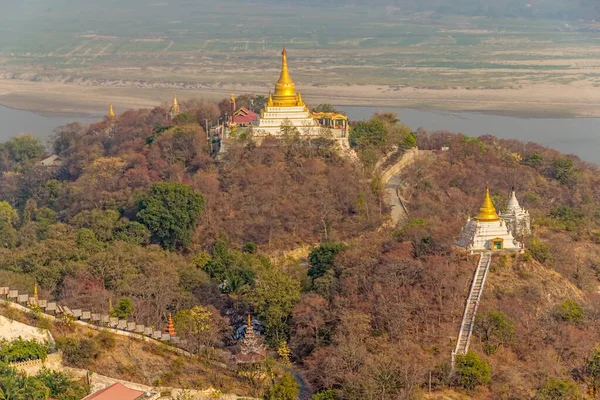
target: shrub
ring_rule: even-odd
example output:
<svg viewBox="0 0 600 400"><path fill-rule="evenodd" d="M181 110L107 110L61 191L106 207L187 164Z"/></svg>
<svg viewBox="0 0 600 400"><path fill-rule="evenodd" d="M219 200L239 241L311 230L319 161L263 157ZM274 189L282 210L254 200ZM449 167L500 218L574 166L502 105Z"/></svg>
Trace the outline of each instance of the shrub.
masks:
<svg viewBox="0 0 600 400"><path fill-rule="evenodd" d="M314 279L323 276L331 267L335 258L345 247L343 243L325 243L313 249L310 253L309 258L310 267L308 273L309 276Z"/></svg>
<svg viewBox="0 0 600 400"><path fill-rule="evenodd" d="M108 350L113 349L116 347L116 340L115 335L111 332L107 330L103 330L97 335L96 335L95 339L100 348Z"/></svg>
<svg viewBox="0 0 600 400"><path fill-rule="evenodd" d="M329 389L329 390L322 391L312 396L312 400L336 400L335 394L333 390Z"/></svg>
<svg viewBox="0 0 600 400"><path fill-rule="evenodd" d="M69 364L82 368L86 368L91 362L91 361L99 356L95 342L88 339L78 339L70 337L57 339L57 344L63 353L63 359Z"/></svg>
<svg viewBox="0 0 600 400"><path fill-rule="evenodd" d="M34 340L25 340L19 338L13 341L3 340L0 341L0 360L7 363L20 362L39 359L44 360L46 359L48 352L48 345L45 343L40 343Z"/></svg>
<svg viewBox="0 0 600 400"><path fill-rule="evenodd" d="M290 373L285 373L281 379L269 387L265 396L265 399L270 400L297 400L299 393L299 388L297 383Z"/></svg>
<svg viewBox="0 0 600 400"><path fill-rule="evenodd" d="M491 379L491 369L489 364L484 360L479 357L476 353L470 351L465 355L458 355L456 358L456 379L458 385L468 390L473 390L476 386L488 384Z"/></svg>
<svg viewBox="0 0 600 400"><path fill-rule="evenodd" d="M526 252L533 258L539 262L543 264L547 262L552 261L553 258L550 249L548 245L542 242L537 239L532 239L527 248L526 247Z"/></svg>
<svg viewBox="0 0 600 400"><path fill-rule="evenodd" d="M574 382L564 381L551 378L543 387L538 390L534 400L576 400L582 398L581 393Z"/></svg>
<svg viewBox="0 0 600 400"><path fill-rule="evenodd" d="M116 317L123 319L127 319L133 312L134 308L131 299L127 298L122 298L118 301L117 305L110 313L111 316Z"/></svg>
<svg viewBox="0 0 600 400"><path fill-rule="evenodd" d="M554 311L554 317L558 320L575 324L582 322L585 316L585 313L581 306L573 300L568 299L556 307Z"/></svg>

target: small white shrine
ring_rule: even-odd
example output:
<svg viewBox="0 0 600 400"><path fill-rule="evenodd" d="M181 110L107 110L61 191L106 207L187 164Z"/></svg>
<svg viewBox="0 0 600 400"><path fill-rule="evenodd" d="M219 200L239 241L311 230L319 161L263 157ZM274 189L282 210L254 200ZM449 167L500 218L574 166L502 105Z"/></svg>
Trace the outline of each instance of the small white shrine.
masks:
<svg viewBox="0 0 600 400"><path fill-rule="evenodd" d="M458 246L466 248L469 252L498 251L506 250L511 251L521 251L523 246L515 239L509 227L504 219L499 217L494 207L489 194L489 188L486 187L486 194L485 199L477 217L473 218L468 217L466 225L462 228L459 239L456 243Z"/></svg>
<svg viewBox="0 0 600 400"><path fill-rule="evenodd" d="M520 205L516 197L515 191L513 186L511 194L506 210L506 211L500 214L500 218L504 219L514 237L520 239L523 235L527 235L531 234L531 225L529 212L522 207Z"/></svg>

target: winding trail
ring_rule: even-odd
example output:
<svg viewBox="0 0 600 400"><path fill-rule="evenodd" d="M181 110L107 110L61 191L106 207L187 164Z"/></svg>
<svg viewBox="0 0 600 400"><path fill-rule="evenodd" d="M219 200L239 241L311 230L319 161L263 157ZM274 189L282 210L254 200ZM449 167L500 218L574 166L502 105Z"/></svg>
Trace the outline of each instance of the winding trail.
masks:
<svg viewBox="0 0 600 400"><path fill-rule="evenodd" d="M425 155L430 155L431 151L421 151L416 147L406 151L398 161L381 172L381 178L388 196L388 200L391 207L391 222L393 226L397 226L407 222L410 217L405 201L400 194L400 190L402 185L401 176L403 169L414 164L419 158Z"/></svg>

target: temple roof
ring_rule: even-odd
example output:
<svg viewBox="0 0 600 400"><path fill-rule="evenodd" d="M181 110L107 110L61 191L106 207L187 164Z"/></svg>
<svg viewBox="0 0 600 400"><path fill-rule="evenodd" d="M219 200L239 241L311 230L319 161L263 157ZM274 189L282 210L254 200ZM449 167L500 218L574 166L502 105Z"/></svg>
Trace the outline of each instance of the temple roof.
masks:
<svg viewBox="0 0 600 400"><path fill-rule="evenodd" d="M489 194L489 188L490 187L486 186L486 195L482 206L480 209L479 214L475 219L479 222L490 222L499 221L499 217L493 204Z"/></svg>

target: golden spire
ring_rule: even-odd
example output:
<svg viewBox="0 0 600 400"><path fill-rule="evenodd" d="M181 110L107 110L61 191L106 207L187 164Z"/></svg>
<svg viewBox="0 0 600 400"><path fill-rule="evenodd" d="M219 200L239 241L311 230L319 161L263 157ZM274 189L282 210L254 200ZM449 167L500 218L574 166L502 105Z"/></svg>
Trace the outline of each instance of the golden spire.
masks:
<svg viewBox="0 0 600 400"><path fill-rule="evenodd" d="M489 192L489 188L486 184L486 195L482 206L480 209L479 215L475 218L478 222L490 222L499 221L498 215L490 197Z"/></svg>
<svg viewBox="0 0 600 400"><path fill-rule="evenodd" d="M176 95L175 93L173 96L173 102L170 111L171 118L175 117L176 116L180 113L180 107L177 100Z"/></svg>
<svg viewBox="0 0 600 400"><path fill-rule="evenodd" d="M251 320L251 316L249 313L247 317L247 322L248 328L251 328L252 327Z"/></svg>
<svg viewBox="0 0 600 400"><path fill-rule="evenodd" d="M230 102L234 103L235 101L235 94L232 93L230 97Z"/></svg>
<svg viewBox="0 0 600 400"><path fill-rule="evenodd" d="M300 92L299 91L297 96L298 98L298 106L304 106L304 101L303 103L302 97Z"/></svg>
<svg viewBox="0 0 600 400"><path fill-rule="evenodd" d="M173 107L178 107L178 102L176 96L176 94L174 94L173 97Z"/></svg>
<svg viewBox="0 0 600 400"><path fill-rule="evenodd" d="M38 286L36 281L34 284L34 288L33 297L37 299L38 297Z"/></svg>
<svg viewBox="0 0 600 400"><path fill-rule="evenodd" d="M296 106L297 100L296 90L295 85L290 76L287 63L287 51L284 44L282 55L282 62L281 73L278 81L275 86L274 101L274 105L280 107L289 107Z"/></svg>
<svg viewBox="0 0 600 400"><path fill-rule="evenodd" d="M108 118L110 119L114 119L116 116L113 109L113 105L111 103L109 107L109 111Z"/></svg>
<svg viewBox="0 0 600 400"><path fill-rule="evenodd" d="M109 312L111 312L113 309L112 300L113 299L109 298L108 303Z"/></svg>

